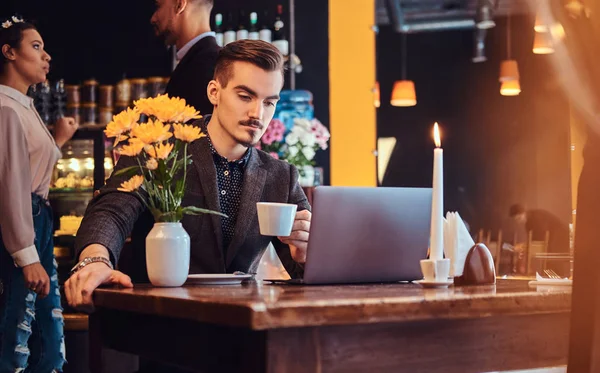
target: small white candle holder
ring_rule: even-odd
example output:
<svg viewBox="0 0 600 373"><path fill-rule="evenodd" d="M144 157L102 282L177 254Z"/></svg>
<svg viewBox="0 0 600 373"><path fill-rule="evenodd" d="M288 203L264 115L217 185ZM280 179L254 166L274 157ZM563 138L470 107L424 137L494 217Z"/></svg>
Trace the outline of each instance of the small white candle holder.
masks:
<svg viewBox="0 0 600 373"><path fill-rule="evenodd" d="M443 259L424 259L420 261L421 268L423 275L423 279L415 282L425 287L447 287L453 283L453 279L449 279L450 267L450 258L445 258Z"/></svg>

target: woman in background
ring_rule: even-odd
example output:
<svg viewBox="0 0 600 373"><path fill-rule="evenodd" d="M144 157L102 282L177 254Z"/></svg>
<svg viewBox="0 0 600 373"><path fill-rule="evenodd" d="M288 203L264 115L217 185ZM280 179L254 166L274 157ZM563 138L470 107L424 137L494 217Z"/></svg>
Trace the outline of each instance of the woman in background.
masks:
<svg viewBox="0 0 600 373"><path fill-rule="evenodd" d="M0 372L36 372L45 373L60 372L65 361L62 312L57 274L53 251L52 226L52 213L47 199L52 171L55 164L61 156L60 147L71 138L78 127L73 118L61 118L56 122L54 138L42 121L34 106L33 100L25 94L30 86L45 81L49 70L50 55L45 51L42 38L33 25L15 16L0 22L0 263Z"/></svg>

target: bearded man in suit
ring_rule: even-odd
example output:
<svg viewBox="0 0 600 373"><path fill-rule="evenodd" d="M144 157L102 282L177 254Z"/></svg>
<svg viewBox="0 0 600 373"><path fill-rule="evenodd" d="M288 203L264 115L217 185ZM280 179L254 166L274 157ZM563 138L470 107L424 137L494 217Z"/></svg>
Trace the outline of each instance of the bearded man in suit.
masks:
<svg viewBox="0 0 600 373"><path fill-rule="evenodd" d="M220 51L217 61L214 78L207 86L207 95L214 107L212 115L195 122L207 136L191 143L189 148L194 164L188 168L186 189L182 204L224 212L229 218L223 218L217 215L186 215L181 222L191 238L190 273L231 273L235 271L254 272L259 260L269 243L273 245L291 277L302 277L310 228L311 215L309 203L298 181L298 170L293 166L253 147L263 135L274 114L284 79L283 56L273 45L262 41L242 40L229 44ZM152 216L137 194L118 191L119 186L128 176L111 176L105 185L89 204L76 239L76 248L80 262L90 257L109 259L78 267L65 284L65 293L70 306L89 312L93 307L92 294L94 289L103 284L117 284L131 288L132 282L129 276L110 267L117 264L125 239L131 234L133 247L144 254L145 237L153 223ZM287 237L269 237L260 235L256 207L256 202L292 203L298 206L291 235ZM122 156L114 171L137 164L134 158ZM145 267L145 260L139 259L136 263Z"/></svg>

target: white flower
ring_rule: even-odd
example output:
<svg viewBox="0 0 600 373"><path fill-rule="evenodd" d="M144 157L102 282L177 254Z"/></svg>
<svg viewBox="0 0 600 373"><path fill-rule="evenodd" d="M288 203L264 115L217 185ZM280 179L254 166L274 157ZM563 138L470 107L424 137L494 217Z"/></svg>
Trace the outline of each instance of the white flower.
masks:
<svg viewBox="0 0 600 373"><path fill-rule="evenodd" d="M316 143L316 137L312 132L308 132L299 138L301 139L299 139L302 144L308 147L314 147L314 146Z"/></svg>
<svg viewBox="0 0 600 373"><path fill-rule="evenodd" d="M293 146L292 146L288 149L290 157L295 157L298 153L299 149L297 147Z"/></svg>
<svg viewBox="0 0 600 373"><path fill-rule="evenodd" d="M306 132L305 129L300 126L294 126L290 132L298 136L299 137L303 135Z"/></svg>
<svg viewBox="0 0 600 373"><path fill-rule="evenodd" d="M2 28L7 29L12 26L12 22L7 20L8 21L3 22L2 24Z"/></svg>
<svg viewBox="0 0 600 373"><path fill-rule="evenodd" d="M294 121L294 128L299 127L307 131L310 131L311 127L311 124L309 120L302 118L295 118Z"/></svg>
<svg viewBox="0 0 600 373"><path fill-rule="evenodd" d="M310 146L314 146L314 145L316 141L316 137L308 127L308 129L302 126L294 126L290 134L294 136L294 141L296 137L303 145Z"/></svg>
<svg viewBox="0 0 600 373"><path fill-rule="evenodd" d="M307 159L309 161L313 159L315 155L315 152L313 148L311 147L306 146L302 148L302 152Z"/></svg>
<svg viewBox="0 0 600 373"><path fill-rule="evenodd" d="M292 146L298 143L299 139L298 135L292 131L286 137L285 141L288 145Z"/></svg>
<svg viewBox="0 0 600 373"><path fill-rule="evenodd" d="M22 23L23 21L23 19L21 19L15 16L13 16L11 17L13 22L16 23Z"/></svg>

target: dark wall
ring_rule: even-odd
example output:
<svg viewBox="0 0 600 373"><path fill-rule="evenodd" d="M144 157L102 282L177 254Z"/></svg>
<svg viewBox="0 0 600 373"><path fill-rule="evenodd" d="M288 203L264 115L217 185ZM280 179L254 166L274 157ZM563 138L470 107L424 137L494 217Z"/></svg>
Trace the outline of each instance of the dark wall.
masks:
<svg viewBox="0 0 600 373"><path fill-rule="evenodd" d="M103 84L114 84L125 74L129 77L168 76L171 62L169 50L155 36L149 22L155 2L147 0L130 0L122 1L108 0L100 2L69 0L8 0L8 4L2 4L1 17L17 12L36 23L45 42L47 50L53 58L49 80L64 78L70 84L79 83L86 79L93 77Z"/></svg>
<svg viewBox="0 0 600 373"><path fill-rule="evenodd" d="M546 56L534 55L531 51L533 36L533 20L516 16L512 21L512 56L519 61L522 93L516 97L500 96L498 78L500 61L506 58L506 19L497 19L497 26L487 34L487 62L476 64L471 62L473 50L473 30L412 34L407 36L408 66L408 78L415 81L418 104L411 108L396 108L388 104L393 82L401 77L401 36L387 27L382 27L377 38L377 74L381 87L382 106L378 111L377 131L379 137L394 136L398 141L383 182L386 186L431 186L433 149L431 130L435 120L441 124L445 174L445 209L459 212L474 228L496 229L501 226L511 204L517 202L524 203L532 208L542 208L550 211L566 222L570 221L569 129L569 107L556 82Z"/></svg>
<svg viewBox="0 0 600 373"><path fill-rule="evenodd" d="M39 28L49 53L53 58L49 80L63 79L72 84L94 77L103 84L114 84L125 75L129 77L169 76L171 63L171 52L155 37L149 21L154 9L154 0L105 0L98 2L75 0L0 0L0 19L17 12L29 20L34 20ZM296 54L301 58L304 71L297 75L296 88L310 90L314 96L315 116L329 128L328 32L328 2L321 0L298 0L296 4ZM288 32L290 27L288 1L274 0L244 0L241 8L239 0L216 0L213 13L220 12L226 14L231 11L237 24L238 9L242 8L247 14L252 11L258 11L260 25L264 9L268 10L269 25L273 23L277 4L283 4ZM325 169L325 183L329 184L329 151L318 151L316 162ZM285 87L289 89L289 73Z"/></svg>

